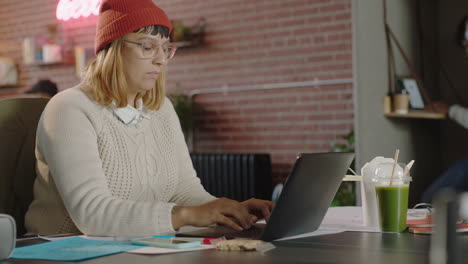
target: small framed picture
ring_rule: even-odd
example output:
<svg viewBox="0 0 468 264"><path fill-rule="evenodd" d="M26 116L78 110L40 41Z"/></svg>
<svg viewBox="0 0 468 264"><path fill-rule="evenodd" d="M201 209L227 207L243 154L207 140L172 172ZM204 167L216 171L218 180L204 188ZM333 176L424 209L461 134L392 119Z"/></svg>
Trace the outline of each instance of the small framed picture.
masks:
<svg viewBox="0 0 468 264"><path fill-rule="evenodd" d="M403 88L407 90L409 94L409 99L410 107L413 109L424 109L424 101L421 95L420 90L417 83L415 79L411 78L402 78L400 80L402 87Z"/></svg>

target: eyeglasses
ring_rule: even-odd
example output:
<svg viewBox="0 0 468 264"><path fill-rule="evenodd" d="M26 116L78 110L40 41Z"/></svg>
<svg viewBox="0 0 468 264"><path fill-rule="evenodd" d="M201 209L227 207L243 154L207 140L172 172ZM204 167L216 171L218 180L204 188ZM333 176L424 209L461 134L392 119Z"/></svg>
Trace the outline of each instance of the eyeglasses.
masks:
<svg viewBox="0 0 468 264"><path fill-rule="evenodd" d="M142 58L155 58L156 56L161 55L160 52L164 52L164 56L166 60L170 59L174 56L177 49L178 48L174 45L170 44L158 45L154 43L148 42L135 42L127 40L123 40L126 42L138 45L141 49L141 54Z"/></svg>

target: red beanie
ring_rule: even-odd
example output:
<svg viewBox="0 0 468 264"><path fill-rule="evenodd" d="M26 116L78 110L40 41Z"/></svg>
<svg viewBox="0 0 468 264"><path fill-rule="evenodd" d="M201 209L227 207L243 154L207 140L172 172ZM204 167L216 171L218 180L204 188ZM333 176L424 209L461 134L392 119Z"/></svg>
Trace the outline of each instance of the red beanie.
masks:
<svg viewBox="0 0 468 264"><path fill-rule="evenodd" d="M125 35L126 34L147 26L158 25L168 27L170 32L172 28L171 22L163 10L158 7L150 0L102 0L100 8L98 21L96 29L95 48L95 52L96 54L103 48L115 40Z"/></svg>

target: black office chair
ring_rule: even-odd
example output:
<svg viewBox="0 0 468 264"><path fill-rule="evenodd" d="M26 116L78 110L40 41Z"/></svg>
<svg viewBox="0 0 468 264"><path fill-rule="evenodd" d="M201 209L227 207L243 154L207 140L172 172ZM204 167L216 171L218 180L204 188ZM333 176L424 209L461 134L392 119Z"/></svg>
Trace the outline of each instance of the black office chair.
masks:
<svg viewBox="0 0 468 264"><path fill-rule="evenodd" d="M37 124L43 110L49 99L41 98L14 98L10 99L0 100L0 197L0 213L11 215L15 220L17 224L17 235L22 236L26 231L24 224L24 216L33 198L33 184L36 177L35 165L36 161L34 150Z"/></svg>

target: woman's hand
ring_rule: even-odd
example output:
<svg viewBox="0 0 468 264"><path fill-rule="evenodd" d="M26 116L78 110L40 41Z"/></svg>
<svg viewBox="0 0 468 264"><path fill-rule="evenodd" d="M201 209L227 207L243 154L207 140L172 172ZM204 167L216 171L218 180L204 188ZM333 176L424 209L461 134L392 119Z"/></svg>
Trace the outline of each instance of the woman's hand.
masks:
<svg viewBox="0 0 468 264"><path fill-rule="evenodd" d="M254 215L258 217L258 219L264 219L268 221L270 217L272 211L275 205L273 202L267 200L263 200L252 198L241 203L248 209L249 213Z"/></svg>
<svg viewBox="0 0 468 264"><path fill-rule="evenodd" d="M239 231L250 228L256 221L257 217L249 213L249 207L236 201L225 198L220 198L213 201L197 206L175 206L172 212L172 222L174 229L178 230L181 226L188 225L197 226L201 227L216 224L224 225Z"/></svg>

